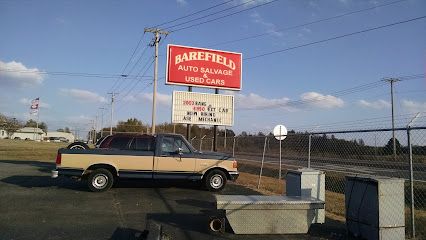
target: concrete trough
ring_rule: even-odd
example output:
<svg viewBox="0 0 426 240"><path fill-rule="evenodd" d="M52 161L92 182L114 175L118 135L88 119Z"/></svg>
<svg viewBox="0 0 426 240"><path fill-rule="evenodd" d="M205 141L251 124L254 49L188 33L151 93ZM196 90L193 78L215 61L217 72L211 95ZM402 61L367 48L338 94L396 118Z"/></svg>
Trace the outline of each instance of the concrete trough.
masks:
<svg viewBox="0 0 426 240"><path fill-rule="evenodd" d="M240 195L216 195L217 209L225 210L227 219L235 234L302 234L307 233L311 224L316 216L316 209L324 209L325 202L316 198L299 196L286 196Z"/></svg>

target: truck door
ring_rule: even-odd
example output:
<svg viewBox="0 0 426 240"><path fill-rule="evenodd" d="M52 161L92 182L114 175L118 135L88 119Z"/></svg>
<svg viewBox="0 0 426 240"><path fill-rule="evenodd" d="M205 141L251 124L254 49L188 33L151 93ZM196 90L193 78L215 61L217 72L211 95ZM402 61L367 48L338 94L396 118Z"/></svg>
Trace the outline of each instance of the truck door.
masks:
<svg viewBox="0 0 426 240"><path fill-rule="evenodd" d="M149 136L137 136L131 141L127 150L121 150L122 154L119 158L119 173L120 177L127 178L145 178L152 179L153 173L154 149L154 138Z"/></svg>
<svg viewBox="0 0 426 240"><path fill-rule="evenodd" d="M184 141L181 136L162 136L162 138L158 140L162 142L156 145L160 148L158 154L155 158L154 169L154 178L159 179L188 179L192 177L194 173L195 167L195 159L193 156L191 151Z"/></svg>

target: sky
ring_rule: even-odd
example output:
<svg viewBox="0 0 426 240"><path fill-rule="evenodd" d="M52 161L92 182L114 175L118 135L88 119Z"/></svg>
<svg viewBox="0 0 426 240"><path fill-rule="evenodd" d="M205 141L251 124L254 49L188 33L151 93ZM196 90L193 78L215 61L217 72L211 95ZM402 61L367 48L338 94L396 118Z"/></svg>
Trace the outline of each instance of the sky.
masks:
<svg viewBox="0 0 426 240"><path fill-rule="evenodd" d="M300 0L269 0L199 1L192 0L128 1L52 1L0 0L0 113L23 120L36 117L29 114L30 100L39 97L41 101L40 120L48 124L50 130L67 127L84 131L91 127L90 121L98 117L98 126L108 126L110 117L110 92L118 92L115 103L114 122L135 117L150 125L151 121L153 67L151 63L154 50L150 45L153 35L144 32L144 28L157 26L172 33L162 37L159 49L159 69L157 123L171 122L171 96L173 91L185 91L186 87L165 85L166 44L174 44L238 52L243 54L242 91L219 91L224 94L234 94L236 103L234 126L228 127L238 133L244 131L251 133L270 132L277 123L296 130L342 130L378 127L391 127L390 85L381 79L392 77L416 76L394 84L396 124L405 126L417 112L426 113L426 18L315 44L310 43L420 17L426 16L426 0L385 1L379 0ZM196 92L214 93L214 89L194 88ZM183 19L186 15L215 6L220 5ZM426 117L420 117L417 124L426 125ZM120 79L119 74L130 75ZM340 15L344 16L323 20Z"/></svg>

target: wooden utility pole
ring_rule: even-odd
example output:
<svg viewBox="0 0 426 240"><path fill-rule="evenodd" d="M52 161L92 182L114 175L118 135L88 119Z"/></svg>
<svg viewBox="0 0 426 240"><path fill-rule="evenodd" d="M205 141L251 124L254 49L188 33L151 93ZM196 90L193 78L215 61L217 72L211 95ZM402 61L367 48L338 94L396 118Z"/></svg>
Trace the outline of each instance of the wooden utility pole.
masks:
<svg viewBox="0 0 426 240"><path fill-rule="evenodd" d="M110 135L112 135L113 122L114 106L114 102L115 96L119 93L111 92L112 93L107 93L111 95L111 111L110 126Z"/></svg>
<svg viewBox="0 0 426 240"><path fill-rule="evenodd" d="M394 82L400 81L399 79L395 78L389 78L383 80L386 81L390 83L391 91L391 99L392 117L392 134L393 146L393 150L394 160L396 160L396 145L395 132L394 115L394 99L393 86Z"/></svg>
<svg viewBox="0 0 426 240"><path fill-rule="evenodd" d="M152 114L152 121L151 134L155 134L156 103L157 84L158 78L158 46L161 39L160 35L167 35L170 33L169 32L161 30L157 28L145 28L144 32L150 32L154 34L154 38L152 44L150 45L155 47L155 58L154 71L153 92Z"/></svg>

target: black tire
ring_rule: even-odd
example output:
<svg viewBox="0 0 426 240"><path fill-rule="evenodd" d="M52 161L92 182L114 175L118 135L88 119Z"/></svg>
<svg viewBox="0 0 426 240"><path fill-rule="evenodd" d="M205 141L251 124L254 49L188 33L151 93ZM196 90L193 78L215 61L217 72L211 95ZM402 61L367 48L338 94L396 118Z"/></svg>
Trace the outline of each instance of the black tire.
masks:
<svg viewBox="0 0 426 240"><path fill-rule="evenodd" d="M67 149L90 149L90 147L86 144L82 142L75 142L67 146Z"/></svg>
<svg viewBox="0 0 426 240"><path fill-rule="evenodd" d="M114 182L114 178L112 174L109 170L101 168L100 169L96 169L91 172L88 177L87 181L89 189L93 192L101 192L106 191L111 188Z"/></svg>
<svg viewBox="0 0 426 240"><path fill-rule="evenodd" d="M224 172L220 170L215 169L215 170L210 171L206 176L204 180L204 184L207 190L210 191L215 192L220 191L225 187L227 180L227 178Z"/></svg>

